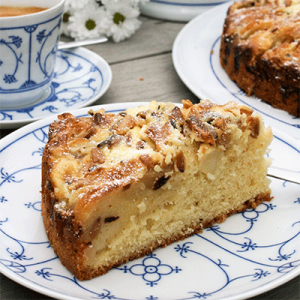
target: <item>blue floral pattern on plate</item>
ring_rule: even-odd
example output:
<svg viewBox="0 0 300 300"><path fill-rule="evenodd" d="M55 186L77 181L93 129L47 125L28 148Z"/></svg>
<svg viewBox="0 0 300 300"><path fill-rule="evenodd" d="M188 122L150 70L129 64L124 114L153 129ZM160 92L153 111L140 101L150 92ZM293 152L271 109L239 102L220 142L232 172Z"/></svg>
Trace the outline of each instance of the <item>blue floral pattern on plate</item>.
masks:
<svg viewBox="0 0 300 300"><path fill-rule="evenodd" d="M253 96L247 97L245 93L230 79L221 66L219 56L220 41L224 20L229 6L233 2L229 2L218 6L204 13L190 21L180 32L176 38L173 48L173 60L176 71L182 80L193 93L202 99L209 99L214 102L221 104L225 104L229 101L236 101L247 105L261 113L266 123L300 140L300 119L293 116L284 111L277 109Z"/></svg>
<svg viewBox="0 0 300 300"><path fill-rule="evenodd" d="M111 69L105 60L96 54L84 48L80 48L72 50L61 50L57 52L56 65L49 93L46 97L37 103L27 107L12 109L0 109L0 126L3 128L7 127L10 128L17 127L36 120L46 117L53 114L57 114L63 111L84 107L94 102L102 96L107 90L110 85L112 78Z"/></svg>
<svg viewBox="0 0 300 300"><path fill-rule="evenodd" d="M21 128L0 141L0 271L11 279L39 292L60 299L143 299L147 300L172 299L229 299L233 297L244 299L266 291L287 281L300 274L300 194L299 185L275 179L271 183L273 199L270 203L263 203L255 209L250 209L230 217L223 224L216 224L202 233L172 244L165 248L158 249L149 255L125 264L112 270L105 275L89 281L80 282L62 266L52 249L45 234L41 216L40 181L42 151L47 140L48 126L55 117L42 120ZM271 155L274 166L287 168L300 172L300 142L274 129L274 139L271 145ZM122 103L95 107L93 109L105 108L106 111L115 112L139 105L141 103ZM73 111L76 116L86 115L88 108Z"/></svg>

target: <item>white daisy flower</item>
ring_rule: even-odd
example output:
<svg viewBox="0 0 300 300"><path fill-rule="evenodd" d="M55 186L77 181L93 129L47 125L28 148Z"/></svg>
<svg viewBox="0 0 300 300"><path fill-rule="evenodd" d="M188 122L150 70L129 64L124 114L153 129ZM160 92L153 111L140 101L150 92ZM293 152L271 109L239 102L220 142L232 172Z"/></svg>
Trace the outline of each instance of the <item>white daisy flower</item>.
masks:
<svg viewBox="0 0 300 300"><path fill-rule="evenodd" d="M67 36L71 36L71 31L70 26L69 26L71 22L70 19L74 14L77 11L84 9L88 6L90 5L94 5L95 0L65 0L64 9L61 27L61 34L63 34Z"/></svg>
<svg viewBox="0 0 300 300"><path fill-rule="evenodd" d="M75 0L71 1L73 0L65 0L64 7L64 11L69 11L71 8L71 3Z"/></svg>
<svg viewBox="0 0 300 300"><path fill-rule="evenodd" d="M130 0L101 0L101 1L104 5L108 5L113 2L115 3L122 2L127 2Z"/></svg>
<svg viewBox="0 0 300 300"><path fill-rule="evenodd" d="M131 6L129 1L119 1L116 0L112 1L104 1L106 10L106 17L107 18L103 19L102 26L107 37L111 36L115 42L119 42L129 37L140 27L141 23L137 18L140 13L139 9Z"/></svg>
<svg viewBox="0 0 300 300"><path fill-rule="evenodd" d="M141 22L137 19L140 13L138 4L146 2L150 0L66 0L61 28L61 33L74 38L77 40L99 37L101 35L111 36L115 42L119 42L131 36L140 26Z"/></svg>
<svg viewBox="0 0 300 300"><path fill-rule="evenodd" d="M70 17L72 16L72 12L70 10L66 10L66 8L63 13L61 25L60 32L60 34L67 35L65 36L70 36L70 31L69 27L70 23Z"/></svg>
<svg viewBox="0 0 300 300"><path fill-rule="evenodd" d="M151 1L149 0L132 0L130 1L133 6L138 6L140 4L146 4L144 3Z"/></svg>
<svg viewBox="0 0 300 300"><path fill-rule="evenodd" d="M70 16L69 21L70 23L68 27L70 31L70 36L77 40L91 39L96 38L103 34L103 30L101 25L103 19L105 15L104 8L99 6L94 2L87 6L82 10L75 11L73 16Z"/></svg>
<svg viewBox="0 0 300 300"><path fill-rule="evenodd" d="M140 3L138 2L149 1L147 0L95 0L96 2L100 2L105 6L110 5L112 3L122 4L136 6Z"/></svg>
<svg viewBox="0 0 300 300"><path fill-rule="evenodd" d="M104 4L102 0L94 0L92 1L97 2L95 3L99 6L103 6Z"/></svg>
<svg viewBox="0 0 300 300"><path fill-rule="evenodd" d="M65 7L70 9L71 10L79 10L83 9L91 4L94 4L95 1L93 0L65 0Z"/></svg>

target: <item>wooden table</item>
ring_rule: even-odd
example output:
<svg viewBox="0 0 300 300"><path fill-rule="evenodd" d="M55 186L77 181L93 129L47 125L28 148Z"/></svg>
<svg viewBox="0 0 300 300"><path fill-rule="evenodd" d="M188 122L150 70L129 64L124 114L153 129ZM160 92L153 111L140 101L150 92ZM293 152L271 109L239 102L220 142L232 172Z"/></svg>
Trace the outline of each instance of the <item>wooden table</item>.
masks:
<svg viewBox="0 0 300 300"><path fill-rule="evenodd" d="M113 75L112 83L109 89L103 97L93 104L100 104L124 102L138 102L155 100L167 102L165 101L179 102L183 99L189 99L193 102L199 102L198 98L190 92L177 75L172 62L172 48L174 40L178 33L185 24L184 23L170 22L141 17L142 25L140 29L129 39L123 42L119 43L108 42L104 44L95 45L87 47L101 56L110 64ZM0 300L29 299L50 299L49 297L39 294L20 285L0 274ZM289 282L271 291L253 298L254 300L262 299L295 300L300 298L300 275ZM0 134L2 137L13 131L1 129Z"/></svg>

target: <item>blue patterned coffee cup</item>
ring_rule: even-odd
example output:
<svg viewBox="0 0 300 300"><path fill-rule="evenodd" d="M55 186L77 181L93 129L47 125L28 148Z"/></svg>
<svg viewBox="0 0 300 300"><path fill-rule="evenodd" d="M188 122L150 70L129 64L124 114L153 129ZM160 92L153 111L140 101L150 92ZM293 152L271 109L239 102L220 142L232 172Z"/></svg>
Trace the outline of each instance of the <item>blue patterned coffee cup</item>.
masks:
<svg viewBox="0 0 300 300"><path fill-rule="evenodd" d="M63 12L64 0L53 0L49 1L37 0L0 0L0 6L34 6L47 8L46 10L28 15L8 17L0 17L0 109L19 108L25 107L43 100L47 97L50 92L50 86L54 71L57 48L59 38L61 21Z"/></svg>

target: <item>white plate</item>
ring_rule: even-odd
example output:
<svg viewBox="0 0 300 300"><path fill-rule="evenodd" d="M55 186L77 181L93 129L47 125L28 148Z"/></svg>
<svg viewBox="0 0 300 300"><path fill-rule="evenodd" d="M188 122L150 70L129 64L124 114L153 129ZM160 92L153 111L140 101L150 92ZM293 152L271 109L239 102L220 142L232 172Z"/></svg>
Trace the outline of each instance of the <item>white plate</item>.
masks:
<svg viewBox="0 0 300 300"><path fill-rule="evenodd" d="M220 39L223 25L227 10L232 1L214 8L197 17L187 24L180 32L176 38L173 47L173 61L176 71L182 80L192 92L200 98L207 98L216 103L223 104L229 101L234 100L246 104L262 114L266 123L296 138L300 139L300 118L293 117L286 112L272 107L253 96L247 97L243 91L229 78L220 64L219 59L219 55Z"/></svg>
<svg viewBox="0 0 300 300"><path fill-rule="evenodd" d="M55 119L51 117L28 125L3 138L0 143L0 271L9 278L33 290L58 299L165 299L224 299L244 299L270 290L290 280L300 274L300 217L299 212L300 204L299 185L273 179L271 184L273 199L271 203L264 203L255 209L231 216L225 222L192 237L155 251L149 256L135 260L112 270L107 274L89 281L80 282L68 271L63 267L50 246L45 233L42 221L40 188L41 174L41 159L43 148L47 140L48 125ZM274 165L300 172L300 142L274 129L275 137L271 145L271 156L274 160ZM139 105L142 103L121 103L94 107L98 109L103 106L106 111L115 112ZM85 115L90 108L85 108L72 112L77 116Z"/></svg>
<svg viewBox="0 0 300 300"><path fill-rule="evenodd" d="M184 22L189 21L198 15L216 6L230 0L188 0L190 1L182 0L149 0L151 1L141 5L141 10L142 14L152 17L166 20L177 21L182 21Z"/></svg>
<svg viewBox="0 0 300 300"><path fill-rule="evenodd" d="M54 77L52 81L50 93L37 103L30 106L16 109L0 109L0 128L17 128L33 121L66 111L83 107L93 103L105 93L111 84L112 74L110 67L106 61L98 55L91 51L84 48L79 48L71 50L59 50L57 56Z"/></svg>

